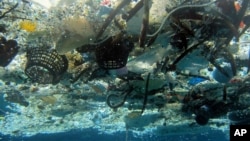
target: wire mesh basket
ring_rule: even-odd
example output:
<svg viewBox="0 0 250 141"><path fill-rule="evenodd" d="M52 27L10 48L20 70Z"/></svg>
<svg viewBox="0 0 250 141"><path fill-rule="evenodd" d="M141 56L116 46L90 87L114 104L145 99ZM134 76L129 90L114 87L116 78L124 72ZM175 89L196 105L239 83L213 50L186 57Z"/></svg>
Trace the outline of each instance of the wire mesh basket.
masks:
<svg viewBox="0 0 250 141"><path fill-rule="evenodd" d="M112 40L109 40L104 44L100 46L97 47L95 51L97 62L99 66L100 67L104 69L118 69L123 67L127 64L127 60L129 55L129 53L133 44L127 41L112 42Z"/></svg>
<svg viewBox="0 0 250 141"><path fill-rule="evenodd" d="M27 62L25 70L26 75L33 81L36 82L43 84L50 84L48 83L54 84L58 83L60 81L61 77L68 67L68 61L65 55L59 55L56 50L53 49L49 50L41 48L32 48L27 51Z"/></svg>

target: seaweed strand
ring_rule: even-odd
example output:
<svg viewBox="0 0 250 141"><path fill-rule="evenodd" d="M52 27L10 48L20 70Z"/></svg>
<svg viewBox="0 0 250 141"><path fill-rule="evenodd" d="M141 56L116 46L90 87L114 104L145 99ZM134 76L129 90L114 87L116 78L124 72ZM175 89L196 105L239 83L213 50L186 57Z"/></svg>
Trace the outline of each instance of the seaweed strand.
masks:
<svg viewBox="0 0 250 141"><path fill-rule="evenodd" d="M148 93L148 88L149 84L150 72L147 77L145 88L144 98L143 105L141 112L142 115L146 107L147 102L147 98L149 91Z"/></svg>
<svg viewBox="0 0 250 141"><path fill-rule="evenodd" d="M4 18L6 14L10 13L11 11L15 9L18 5L18 4L17 2L14 6L7 11L3 13L0 17L0 19Z"/></svg>
<svg viewBox="0 0 250 141"><path fill-rule="evenodd" d="M209 60L212 65L214 65L215 68L219 70L217 71L219 71L224 75L229 78L230 78L230 76L226 70L217 63L216 63L214 58L213 58L209 59Z"/></svg>
<svg viewBox="0 0 250 141"><path fill-rule="evenodd" d="M180 55L176 58L170 66L168 66L167 71L169 69L173 70L171 69L175 68L176 64L180 61L189 53L195 49L199 47L198 46L202 44L206 39L202 40L204 41L197 42L199 43L193 45L193 46L190 47L186 50Z"/></svg>
<svg viewBox="0 0 250 141"><path fill-rule="evenodd" d="M125 102L128 96L134 89L135 88L131 87L129 89L124 92L120 95L115 94L111 94L107 96L106 102L109 107L114 108L114 109L119 107L123 105ZM111 102L111 98L114 97L122 97L122 101L116 104L112 104Z"/></svg>
<svg viewBox="0 0 250 141"><path fill-rule="evenodd" d="M227 48L224 49L224 50L226 54L225 55L226 58L228 59L231 66L232 72L233 72L233 76L237 75L236 74L236 70L237 72L236 68L236 64L233 54L229 52Z"/></svg>
<svg viewBox="0 0 250 141"><path fill-rule="evenodd" d="M200 8L208 6L214 3L216 1L213 1L211 2L199 5L187 5L181 6L179 7L174 9L170 12L169 13L163 20L160 26L156 32L150 35L147 35L147 37L153 37L157 35L162 29L166 22L170 17L170 16L176 12L180 11L186 8Z"/></svg>
<svg viewBox="0 0 250 141"><path fill-rule="evenodd" d="M145 45L146 35L148 30L149 22L149 0L144 0L144 13L142 22L140 35L139 40L139 45L140 47L144 47Z"/></svg>
<svg viewBox="0 0 250 141"><path fill-rule="evenodd" d="M227 97L227 88L225 84L223 87L223 101L226 101Z"/></svg>
<svg viewBox="0 0 250 141"><path fill-rule="evenodd" d="M238 30L234 24L233 24L229 18L230 17L228 17L220 12L216 11L218 10L211 9L212 12L217 15L221 17L222 19L223 20L217 19L217 21L222 22L232 31L233 35L234 36L235 36L238 41L239 35ZM231 41L231 37L232 38L231 36L228 40L229 41Z"/></svg>

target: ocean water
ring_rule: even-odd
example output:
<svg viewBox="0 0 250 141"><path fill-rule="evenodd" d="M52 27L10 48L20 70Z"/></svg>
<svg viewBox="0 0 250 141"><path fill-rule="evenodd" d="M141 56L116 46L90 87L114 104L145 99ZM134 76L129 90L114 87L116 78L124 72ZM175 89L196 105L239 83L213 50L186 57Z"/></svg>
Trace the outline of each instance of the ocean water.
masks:
<svg viewBox="0 0 250 141"><path fill-rule="evenodd" d="M54 134L39 134L34 136L28 137L24 137L20 136L20 137L0 135L1 139L1 141L57 141L101 141L99 140L106 141L202 141L229 141L229 137L228 137L223 133L220 131L214 131L212 130L205 133L200 133L192 134L191 130L190 133L182 134L169 135L159 136L153 136L149 135L137 136L133 135L131 132L125 133L127 132L118 132L112 135L103 134L99 134L98 130L92 129L86 129L79 131L80 130L75 130L67 132L60 133Z"/></svg>

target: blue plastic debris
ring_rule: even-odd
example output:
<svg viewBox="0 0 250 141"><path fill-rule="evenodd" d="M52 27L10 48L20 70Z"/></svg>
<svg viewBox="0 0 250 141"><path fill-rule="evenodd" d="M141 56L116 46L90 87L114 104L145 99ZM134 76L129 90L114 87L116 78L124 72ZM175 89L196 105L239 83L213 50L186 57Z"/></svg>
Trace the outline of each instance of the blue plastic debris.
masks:
<svg viewBox="0 0 250 141"><path fill-rule="evenodd" d="M207 79L205 79L198 77L192 77L188 82L189 85L195 85L206 80Z"/></svg>

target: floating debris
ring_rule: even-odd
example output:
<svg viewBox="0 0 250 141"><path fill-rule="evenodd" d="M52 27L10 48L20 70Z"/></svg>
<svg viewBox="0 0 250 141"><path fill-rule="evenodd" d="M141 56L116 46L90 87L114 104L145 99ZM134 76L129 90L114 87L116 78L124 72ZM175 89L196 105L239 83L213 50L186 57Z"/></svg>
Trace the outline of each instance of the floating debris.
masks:
<svg viewBox="0 0 250 141"><path fill-rule="evenodd" d="M149 91L149 85L150 77L150 73L149 73L146 80L145 87L144 97L142 111L141 109L141 113L142 115L146 107L148 99Z"/></svg>
<svg viewBox="0 0 250 141"><path fill-rule="evenodd" d="M1 58L0 62L0 66L3 66L4 67L8 65L17 54L18 52L19 47L18 46L17 42L14 40L6 40L5 37L0 37L0 58Z"/></svg>
<svg viewBox="0 0 250 141"><path fill-rule="evenodd" d="M109 69L118 69L123 67L126 66L128 57L131 50L133 49L134 45L127 37L123 37L123 35L121 32L122 35L118 35L114 37L111 37L107 40L101 44L97 46L95 51L96 59L97 62L100 68L111 70Z"/></svg>
<svg viewBox="0 0 250 141"><path fill-rule="evenodd" d="M188 82L188 84L193 85L193 86L202 82L206 80L206 79L198 77L192 77Z"/></svg>
<svg viewBox="0 0 250 141"><path fill-rule="evenodd" d="M62 25L60 26L63 33L62 34L57 42L56 46L56 50L61 54L63 54L69 51L71 51L77 48L87 44L93 43L94 41L95 34L94 29L93 22L89 21L87 18L83 17L71 17L73 18L68 18L62 21Z"/></svg>
<svg viewBox="0 0 250 141"><path fill-rule="evenodd" d="M98 39L102 36L104 32L111 22L122 8L126 5L130 3L130 1L128 0L122 0L122 2L120 2L120 3L115 9L110 12L109 16L105 19L104 23L100 29L100 30L97 34L96 39Z"/></svg>
<svg viewBox="0 0 250 141"><path fill-rule="evenodd" d="M56 103L57 99L56 97L52 96L43 96L39 98L45 103L48 104L52 104L52 105Z"/></svg>
<svg viewBox="0 0 250 141"><path fill-rule="evenodd" d="M250 113L249 109L244 109L246 110L237 110L229 113L229 119L231 123L231 124L236 125L245 125L250 123Z"/></svg>
<svg viewBox="0 0 250 141"><path fill-rule="evenodd" d="M16 90L11 90L6 92L6 96L5 99L10 102L17 103L21 105L26 107L29 106L29 101L28 103L22 93Z"/></svg>
<svg viewBox="0 0 250 141"><path fill-rule="evenodd" d="M37 27L37 23L35 22L30 21L26 20L25 20L23 21L22 21L19 23L20 29L24 30L28 32L32 32L36 31Z"/></svg>
<svg viewBox="0 0 250 141"><path fill-rule="evenodd" d="M27 53L27 60L28 60L26 65L25 72L27 75L32 81L44 84L46 84L50 83L55 84L59 82L64 72L66 72L66 71L68 67L68 63L67 59L64 55L60 55L55 51L57 50L49 50L41 48L30 48Z"/></svg>

